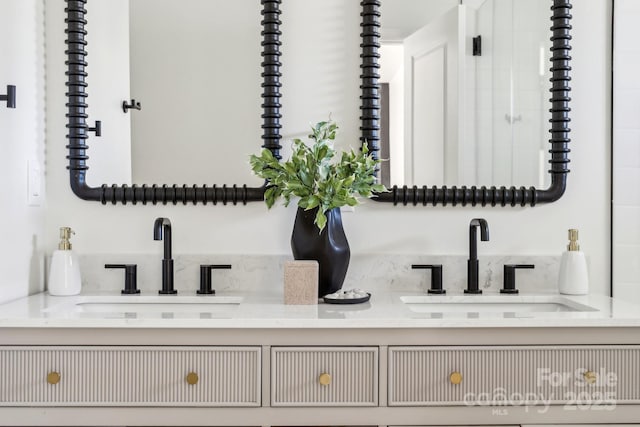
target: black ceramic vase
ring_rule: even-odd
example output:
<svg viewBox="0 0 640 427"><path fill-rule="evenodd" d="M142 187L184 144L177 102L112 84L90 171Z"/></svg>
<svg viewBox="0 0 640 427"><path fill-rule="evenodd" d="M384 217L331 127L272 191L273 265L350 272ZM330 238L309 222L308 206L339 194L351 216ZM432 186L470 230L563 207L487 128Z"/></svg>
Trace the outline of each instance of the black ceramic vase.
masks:
<svg viewBox="0 0 640 427"><path fill-rule="evenodd" d="M320 234L318 228L314 223L317 208L307 211L298 207L291 239L291 244L294 260L316 260L319 264L319 288L318 293L319 297L336 292L341 289L347 272L350 258L350 248L343 228L340 209L336 208L326 212L327 222L325 227Z"/></svg>

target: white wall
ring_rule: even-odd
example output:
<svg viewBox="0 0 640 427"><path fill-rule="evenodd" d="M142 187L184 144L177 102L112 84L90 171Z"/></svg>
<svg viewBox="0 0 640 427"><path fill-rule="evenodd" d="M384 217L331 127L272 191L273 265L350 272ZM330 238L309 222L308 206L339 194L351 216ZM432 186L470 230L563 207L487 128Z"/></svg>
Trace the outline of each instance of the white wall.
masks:
<svg viewBox="0 0 640 427"><path fill-rule="evenodd" d="M27 196L27 168L28 162L40 170L39 177L43 181L45 120L44 115L45 90L44 83L44 20L42 0L0 0L0 14L2 21L0 28L0 94L6 94L6 84L17 86L16 109L7 109L5 102L0 101L0 145L2 152L0 159L0 180L3 184L0 212L0 271L2 275L0 282L0 303L21 297L42 290L44 234L44 206L29 207Z"/></svg>
<svg viewBox="0 0 640 427"><path fill-rule="evenodd" d="M400 42L429 22L445 13L459 4L459 0L433 0L429 1L419 0L395 0L388 2L382 2L380 9L383 16L381 34L382 39L389 42L393 41Z"/></svg>
<svg viewBox="0 0 640 427"><path fill-rule="evenodd" d="M614 52L614 120L613 207L614 228L613 233L613 278L614 286L613 293L617 297L640 302L640 115L640 48L637 43L640 32L637 24L640 19L640 3L636 0L616 0L615 7Z"/></svg>
<svg viewBox="0 0 640 427"><path fill-rule="evenodd" d="M571 227L580 228L582 249L589 255L592 291L607 294L609 288L610 112L610 0L581 0L574 2L572 106L572 160L567 193L561 200L551 205L520 209L507 208L397 207L370 202L343 217L353 253L377 253L466 254L468 247L468 223L471 218L482 215L489 221L492 241L479 245L480 258L484 254L560 254L566 246L566 230ZM152 224L155 216L169 216L174 224L174 253L243 254L288 254L295 207L287 209L277 207L269 213L261 202L244 206L106 206L79 200L71 193L65 168L63 1L47 0L48 118L48 176L49 208L47 217L47 250L55 248L57 226L68 224L77 230L75 249L83 253L161 253L161 244L152 240ZM284 138L308 134L308 123L325 119L330 112L341 126L342 142L357 145L359 136L359 6L357 1L326 0L283 3L283 90ZM247 166L229 164L230 169Z"/></svg>

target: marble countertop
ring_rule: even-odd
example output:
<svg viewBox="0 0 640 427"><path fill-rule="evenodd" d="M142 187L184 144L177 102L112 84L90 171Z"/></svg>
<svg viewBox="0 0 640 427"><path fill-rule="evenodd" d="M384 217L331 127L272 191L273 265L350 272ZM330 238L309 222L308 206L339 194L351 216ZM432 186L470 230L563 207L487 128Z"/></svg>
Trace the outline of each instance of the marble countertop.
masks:
<svg viewBox="0 0 640 427"><path fill-rule="evenodd" d="M430 296L419 292L382 292L373 294L369 302L355 305L337 305L321 303L317 305L303 306L284 305L281 297L262 297L228 292L213 296L197 296L191 295L165 296L149 293L138 296L121 296L112 292L87 294L68 297L56 297L43 293L0 305L0 328L252 328L371 328L517 328L552 327L640 327L640 306L602 296L565 296L551 293L500 296L499 294ZM590 307L593 311L571 311L513 312L508 310L485 312L481 309L456 312L443 308L455 298L465 302L512 301L557 301L577 307L581 305ZM400 299L404 296L421 296L431 301L439 303L438 307L406 304ZM215 301L227 302L230 297L242 297L241 304L220 304ZM124 299L128 305L109 305Z"/></svg>

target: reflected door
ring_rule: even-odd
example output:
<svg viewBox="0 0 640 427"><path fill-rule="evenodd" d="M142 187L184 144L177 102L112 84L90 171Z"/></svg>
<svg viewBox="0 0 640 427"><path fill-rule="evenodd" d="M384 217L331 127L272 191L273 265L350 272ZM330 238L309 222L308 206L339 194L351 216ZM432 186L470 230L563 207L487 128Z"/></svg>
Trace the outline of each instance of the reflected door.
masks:
<svg viewBox="0 0 640 427"><path fill-rule="evenodd" d="M458 108L462 105L459 79L464 76L459 71L464 60L460 44L465 38L461 32L464 28L464 6L458 6L413 33L404 40L405 94L405 152L409 154L405 159L405 183L419 183L458 182L458 159L460 126L464 121L463 112Z"/></svg>

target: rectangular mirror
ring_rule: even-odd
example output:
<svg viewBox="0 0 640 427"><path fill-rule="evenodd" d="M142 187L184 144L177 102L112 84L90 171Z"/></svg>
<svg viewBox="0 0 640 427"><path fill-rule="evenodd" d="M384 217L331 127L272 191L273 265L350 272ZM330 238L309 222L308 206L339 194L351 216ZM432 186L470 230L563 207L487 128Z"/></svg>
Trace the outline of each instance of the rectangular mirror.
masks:
<svg viewBox="0 0 640 427"><path fill-rule="evenodd" d="M107 202L197 203L202 202L242 203L263 199L262 181L251 174L247 158L263 146L278 154L280 148L279 77L279 0L245 0L231 2L220 0L67 0L69 101L70 161L72 188L82 198ZM100 160L93 163L87 154L89 137L92 141L91 154ZM215 185L222 182L242 182L242 185ZM123 185L104 185L103 182L121 182Z"/></svg>
<svg viewBox="0 0 640 427"><path fill-rule="evenodd" d="M570 4L568 0L540 1L506 0L363 0L363 138L384 162L380 171L380 180L394 191L377 199L406 204L453 204L530 205L556 200L564 192L568 161L569 83Z"/></svg>

